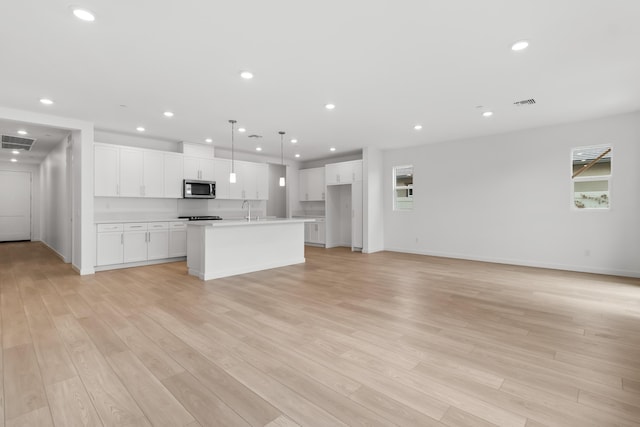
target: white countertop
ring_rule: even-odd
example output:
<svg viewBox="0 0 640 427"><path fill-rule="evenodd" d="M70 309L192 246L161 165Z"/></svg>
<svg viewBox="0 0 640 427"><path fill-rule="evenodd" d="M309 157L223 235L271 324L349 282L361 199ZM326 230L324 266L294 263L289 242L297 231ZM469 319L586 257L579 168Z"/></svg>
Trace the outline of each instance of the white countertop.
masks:
<svg viewBox="0 0 640 427"><path fill-rule="evenodd" d="M95 224L118 223L135 223L158 222L168 222L189 221L186 219L180 219L176 217L165 217L161 216L155 217L139 217L135 216L131 217L127 216L121 216L123 217L109 218L96 218L94 221Z"/></svg>
<svg viewBox="0 0 640 427"><path fill-rule="evenodd" d="M314 222L314 219L296 218L266 218L268 219L250 220L252 221L242 220L224 220L202 221L192 221L188 222L188 226L201 227L226 227L249 226L255 226L279 224Z"/></svg>

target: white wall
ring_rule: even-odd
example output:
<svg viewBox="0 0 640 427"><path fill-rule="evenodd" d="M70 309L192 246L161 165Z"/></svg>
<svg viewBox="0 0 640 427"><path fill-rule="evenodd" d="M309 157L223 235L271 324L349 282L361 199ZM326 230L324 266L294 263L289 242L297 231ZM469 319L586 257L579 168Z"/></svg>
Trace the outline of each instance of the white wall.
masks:
<svg viewBox="0 0 640 427"><path fill-rule="evenodd" d="M41 217L40 188L39 184L40 180L40 173L38 165L7 162L0 161L0 170L9 171L14 171L27 172L31 173L31 237L32 242L41 240Z"/></svg>
<svg viewBox="0 0 640 427"><path fill-rule="evenodd" d="M281 176L285 176L286 170L285 166L276 164L268 164L269 184L269 199L266 203L266 214L269 216L274 216L279 218L283 218L287 216L286 209L286 187L281 187L279 184L279 180ZM285 178L285 184L291 185L291 182L286 182L286 176Z"/></svg>
<svg viewBox="0 0 640 427"><path fill-rule="evenodd" d="M67 262L71 262L71 224L70 219L71 215L70 208L69 180L67 162L67 148L71 140L71 135L60 142L47 156L40 165L40 186L42 190L40 199L43 213L42 220L41 240Z"/></svg>
<svg viewBox="0 0 640 427"><path fill-rule="evenodd" d="M383 164L382 153L379 149L372 147L368 147L363 150L363 253L373 253L384 249L384 216L383 189L384 185L383 176L384 171Z"/></svg>
<svg viewBox="0 0 640 427"><path fill-rule="evenodd" d="M386 249L407 252L590 272L640 276L640 149L640 112L595 120L517 132L502 135L435 144L384 152L384 241ZM613 170L610 211L580 211L572 207L570 171L571 149L575 147L610 143L613 147ZM410 212L393 212L392 207L392 166L414 164L414 210Z"/></svg>

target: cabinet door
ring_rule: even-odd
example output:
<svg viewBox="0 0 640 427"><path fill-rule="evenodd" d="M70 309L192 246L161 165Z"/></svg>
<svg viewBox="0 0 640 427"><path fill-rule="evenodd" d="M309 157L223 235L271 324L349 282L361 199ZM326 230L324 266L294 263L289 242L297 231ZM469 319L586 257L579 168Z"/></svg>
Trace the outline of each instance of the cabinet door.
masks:
<svg viewBox="0 0 640 427"><path fill-rule="evenodd" d="M157 230L149 229L148 236L147 259L151 260L169 258L169 229Z"/></svg>
<svg viewBox="0 0 640 427"><path fill-rule="evenodd" d="M352 174L352 181L354 182L363 180L363 167L362 160L357 160L359 161L353 161L351 170Z"/></svg>
<svg viewBox="0 0 640 427"><path fill-rule="evenodd" d="M298 182L299 198L300 201L306 201L310 200L308 191L309 181L310 170L308 169L298 170L299 184Z"/></svg>
<svg viewBox="0 0 640 427"><path fill-rule="evenodd" d="M325 167L325 180L327 185L340 184L340 167L338 163L328 164Z"/></svg>
<svg viewBox="0 0 640 427"><path fill-rule="evenodd" d="M352 249L357 248L361 249L363 246L363 188L362 181L357 181L352 184L351 194L352 198Z"/></svg>
<svg viewBox="0 0 640 427"><path fill-rule="evenodd" d="M254 166L255 173L256 193L256 200L268 200L269 196L269 174L268 165L263 163L255 163Z"/></svg>
<svg viewBox="0 0 640 427"><path fill-rule="evenodd" d="M313 223L304 223L304 241L308 243L312 243Z"/></svg>
<svg viewBox="0 0 640 427"><path fill-rule="evenodd" d="M236 183L230 183L230 198L243 200L244 199L249 199L246 190L246 182L248 178L250 171L247 166L247 162L235 161Z"/></svg>
<svg viewBox="0 0 640 427"><path fill-rule="evenodd" d="M114 146L94 144L94 195L100 197L100 196L109 197L117 197L119 188L119 148Z"/></svg>
<svg viewBox="0 0 640 427"><path fill-rule="evenodd" d="M325 232L326 228L325 226L325 222L318 222L316 223L317 227L317 239L316 243L324 245L326 240L325 239Z"/></svg>
<svg viewBox="0 0 640 427"><path fill-rule="evenodd" d="M215 164L214 159L210 159L200 158L200 172L201 180L210 181L215 181Z"/></svg>
<svg viewBox="0 0 640 427"><path fill-rule="evenodd" d="M144 261L147 260L147 232L146 229L143 231L128 231L123 233L124 247L124 255L123 257L124 263Z"/></svg>
<svg viewBox="0 0 640 427"><path fill-rule="evenodd" d="M179 154L172 154L164 153L164 198L182 198L183 186L183 156Z"/></svg>
<svg viewBox="0 0 640 427"><path fill-rule="evenodd" d="M120 148L120 160L119 175L120 191L119 195L125 197L141 197L143 192L143 151L138 149L131 149L122 147L124 148Z"/></svg>
<svg viewBox="0 0 640 427"><path fill-rule="evenodd" d="M227 159L214 159L214 176L216 184L216 199L230 199L230 189L229 176L231 169L231 161Z"/></svg>
<svg viewBox="0 0 640 427"><path fill-rule="evenodd" d="M179 257L186 256L187 251L186 242L186 225L184 228L172 229L170 230L169 243L169 257Z"/></svg>
<svg viewBox="0 0 640 427"><path fill-rule="evenodd" d="M120 230L116 232L109 232L97 233L97 250L96 265L99 266L119 264L123 263L123 234Z"/></svg>
<svg viewBox="0 0 640 427"><path fill-rule="evenodd" d="M159 151L143 151L143 196L146 197L160 198L164 197L164 154Z"/></svg>
<svg viewBox="0 0 640 427"><path fill-rule="evenodd" d="M258 167L257 169L258 164L250 162L241 162L239 165L239 172L243 175L242 182L243 192L242 199L257 200L258 187L257 183Z"/></svg>
<svg viewBox="0 0 640 427"><path fill-rule="evenodd" d="M308 177L307 186L308 200L315 201L325 201L325 172L324 168L314 168L308 170Z"/></svg>
<svg viewBox="0 0 640 427"><path fill-rule="evenodd" d="M200 159L196 157L185 156L183 157L184 175L184 179L200 180Z"/></svg>

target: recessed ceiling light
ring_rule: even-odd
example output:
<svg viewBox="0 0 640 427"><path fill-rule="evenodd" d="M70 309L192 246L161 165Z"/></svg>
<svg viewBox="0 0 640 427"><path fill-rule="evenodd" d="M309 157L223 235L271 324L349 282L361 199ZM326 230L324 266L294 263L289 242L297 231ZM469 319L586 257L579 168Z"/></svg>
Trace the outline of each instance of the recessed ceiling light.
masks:
<svg viewBox="0 0 640 427"><path fill-rule="evenodd" d="M238 132L242 132L240 133L246 132L246 129L241 127L242 128L238 128Z"/></svg>
<svg viewBox="0 0 640 427"><path fill-rule="evenodd" d="M290 142L294 144L295 144L299 141L296 139L291 139L291 141Z"/></svg>
<svg viewBox="0 0 640 427"><path fill-rule="evenodd" d="M78 8L74 8L73 11L74 16L75 16L79 19L84 21L91 22L95 21L95 17L94 14L87 10Z"/></svg>
<svg viewBox="0 0 640 427"><path fill-rule="evenodd" d="M295 154L295 157L298 158L300 157L300 154Z"/></svg>
<svg viewBox="0 0 640 427"><path fill-rule="evenodd" d="M17 155L21 154L19 153L21 152L17 150L13 150L12 153L12 154Z"/></svg>
<svg viewBox="0 0 640 427"><path fill-rule="evenodd" d="M146 129L144 127L140 126L135 129L139 132L144 132Z"/></svg>
<svg viewBox="0 0 640 427"><path fill-rule="evenodd" d="M244 79L252 79L254 77L253 73L252 73L248 71L242 71L240 74L240 76Z"/></svg>
<svg viewBox="0 0 640 427"><path fill-rule="evenodd" d="M207 143L211 143L214 141L210 138L206 138L205 141Z"/></svg>
<svg viewBox="0 0 640 427"><path fill-rule="evenodd" d="M40 101L42 104L48 105L52 105L54 103L51 99L44 98L40 99Z"/></svg>
<svg viewBox="0 0 640 427"><path fill-rule="evenodd" d="M420 130L422 129L422 125L415 125L414 128L416 130Z"/></svg>
<svg viewBox="0 0 640 427"><path fill-rule="evenodd" d="M326 109L331 110L335 109L335 105L333 104L326 104L325 107Z"/></svg>
<svg viewBox="0 0 640 427"><path fill-rule="evenodd" d="M521 51L525 49L529 46L529 42L525 40L520 40L522 41L515 42L511 47L512 50L515 51Z"/></svg>
<svg viewBox="0 0 640 427"><path fill-rule="evenodd" d="M256 151L262 151L262 148L260 147L256 147Z"/></svg>
<svg viewBox="0 0 640 427"><path fill-rule="evenodd" d="M493 114L494 113L490 111L486 111L482 113L482 116L485 117L491 117Z"/></svg>
<svg viewBox="0 0 640 427"><path fill-rule="evenodd" d="M585 153L580 152L578 153L576 154L578 155L582 155Z"/></svg>
<svg viewBox="0 0 640 427"><path fill-rule="evenodd" d="M27 135L27 131L20 129L22 130L18 130L17 133L21 135Z"/></svg>
<svg viewBox="0 0 640 427"><path fill-rule="evenodd" d="M330 150L332 152L336 151L336 148L335 147L331 147Z"/></svg>
<svg viewBox="0 0 640 427"><path fill-rule="evenodd" d="M13 158L9 161L13 162L17 162L17 159Z"/></svg>
<svg viewBox="0 0 640 427"><path fill-rule="evenodd" d="M174 115L174 113L170 111L166 111L163 113L165 117L173 117Z"/></svg>

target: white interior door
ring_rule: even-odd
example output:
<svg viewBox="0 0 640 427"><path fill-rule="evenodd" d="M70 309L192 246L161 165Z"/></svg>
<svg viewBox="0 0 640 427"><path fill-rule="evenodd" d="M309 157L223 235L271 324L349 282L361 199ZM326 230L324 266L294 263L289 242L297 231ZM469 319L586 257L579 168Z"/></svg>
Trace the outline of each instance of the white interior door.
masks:
<svg viewBox="0 0 640 427"><path fill-rule="evenodd" d="M0 241L8 241L31 240L31 172L7 171L0 171Z"/></svg>

